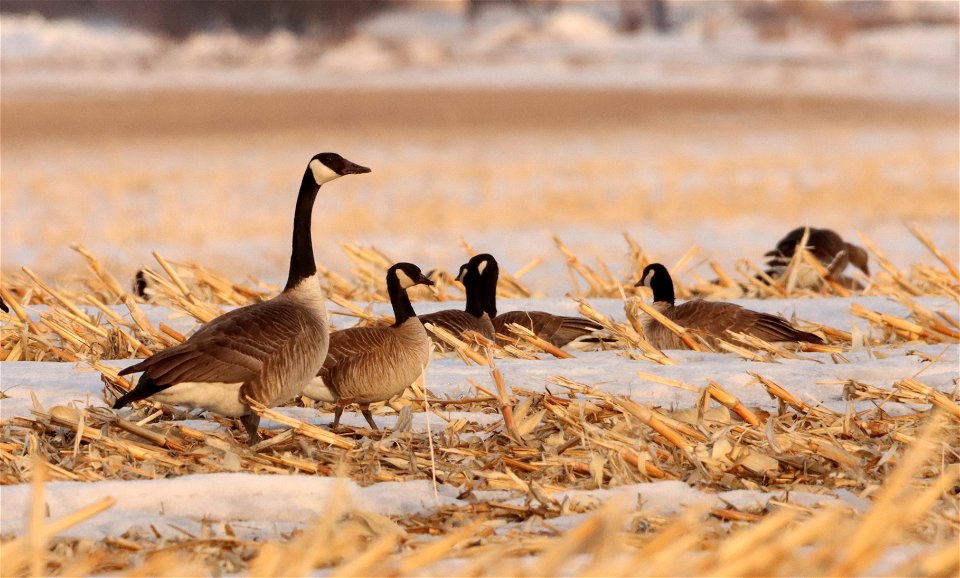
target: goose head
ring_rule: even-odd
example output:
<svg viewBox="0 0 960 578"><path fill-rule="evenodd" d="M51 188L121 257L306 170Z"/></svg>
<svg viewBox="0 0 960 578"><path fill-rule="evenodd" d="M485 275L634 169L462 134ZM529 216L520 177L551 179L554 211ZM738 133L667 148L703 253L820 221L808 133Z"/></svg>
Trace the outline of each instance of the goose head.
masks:
<svg viewBox="0 0 960 578"><path fill-rule="evenodd" d="M659 263L654 263L645 267L641 279L634 285L638 287L642 286L649 287L653 293L654 302L665 302L673 304L675 299L672 279L666 267Z"/></svg>
<svg viewBox="0 0 960 578"><path fill-rule="evenodd" d="M490 279L497 279L499 272L499 267L495 258L489 254L484 253L473 256L464 266L476 271L479 276Z"/></svg>
<svg viewBox="0 0 960 578"><path fill-rule="evenodd" d="M308 164L309 168L317 187L342 176L350 174L359 174L371 172L371 169L352 162L335 153L327 152L315 155Z"/></svg>
<svg viewBox="0 0 960 578"><path fill-rule="evenodd" d="M869 277L868 254L866 250L860 246L849 243L847 243L847 250L849 254L849 259L851 263Z"/></svg>
<svg viewBox="0 0 960 578"><path fill-rule="evenodd" d="M474 256L465 264L461 266L461 272L457 279L466 284L471 283L476 284L481 291L481 297L483 308L491 319L497 316L496 299L496 292L499 275L499 267L495 258L491 254L483 253Z"/></svg>
<svg viewBox="0 0 960 578"><path fill-rule="evenodd" d="M401 289L407 289L419 284L433 286L434 282L424 275L419 267L410 263L397 263L390 267L387 274L387 278L388 284L396 283Z"/></svg>

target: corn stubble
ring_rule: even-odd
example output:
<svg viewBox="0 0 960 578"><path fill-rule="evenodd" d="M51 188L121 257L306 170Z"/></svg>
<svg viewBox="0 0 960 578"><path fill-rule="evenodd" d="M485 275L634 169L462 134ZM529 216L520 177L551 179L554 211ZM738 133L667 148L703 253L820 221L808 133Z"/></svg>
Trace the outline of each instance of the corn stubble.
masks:
<svg viewBox="0 0 960 578"><path fill-rule="evenodd" d="M471 382L476 396L446 400L419 386L389 404L402 413L428 412L446 424L435 437L403 426L386 433L357 428L336 434L260 406L253 409L281 425L252 450L237 444L228 430L199 431L173 419L184 415L181 409L147 401L128 419L104 408L44 407L35 398L32 415L4 421L0 441L0 483L34 483L30 528L23 536L3 536L2 575L80 575L120 571L137 575L219 574L296 575L323 569L333 575L629 575L844 575L865 573L955 575L960 569L958 509L960 416L956 397L923 384L923 374L902 376L891 391L856 381L839 384L848 399L873 401L872 410L836 412L799 396L764 376L761 363L750 375L776 402L776 412L746 405L716 380L703 387L655 376L655 365L678 363L644 340L641 310L630 276L649 261L639 244L627 236L629 274L617 278L605 263L590 266L555 239L571 271L571 293L578 299L581 313L604 326L604 347L637 361L640 378L701 394L696 407L675 409L647 405L559 375L550 376L546 394L510 385L496 367L497 359L558 355L516 327L514 343L501 347L478 336L463 340L439 334L465 361L489 367L489 382ZM262 475L342 475L363 486L390 481L429 480L460 488L464 505L441 506L428 513L391 518L367 512L345 500L331 499L335 509L306 529L265 541L239 538L228 521L205 521L201 535L134 532L101 540L60 538L61 532L114 506L109 497L54 521L43 518L43 481L143 480L229 470ZM152 325L136 299L86 249L76 247L90 271L77 288L53 287L29 271L5 279L0 293L12 309L3 318L0 352L5 360L78 361L101 373L108 401L132 386L101 360L147 355L184 339L165 324ZM825 335L828 345L796 351L741 335L729 335L719 347L760 362L800 357L807 351L829 352L839 364L849 348L958 342L960 326L950 312L925 310L915 299L921 294L960 298L958 274L931 243L927 245L943 266L918 264L899 272L869 240L863 239L880 266L864 294L890 296L911 311L906 319L854 306L851 312L870 324L865 334L800 323ZM234 283L196 263L173 263L155 253L158 268L148 271L151 301L205 322L223 310L267 298L278 289L259 282ZM746 489L778 493L778 497L747 508L716 504L665 516L619 497L605 503L590 495L562 496L561 491L604 489L660 480L676 480L707 493ZM370 325L392 321L353 304L354 300L387 301L383 273L392 260L376 249L342 245L354 264L347 276L319 267L341 319ZM816 291L756 282L749 263L734 275L712 266L718 283L678 284L678 295L777 297L843 295L829 282ZM815 507L790 501L791 491L832 495L840 489L866 499L870 505L864 512L827 497ZM412 299L462 299L462 290L448 272L436 271L437 292L412 291ZM627 323L614 322L591 307L586 298L623 296ZM924 543L896 566L874 567L890 546ZM531 296L520 280L531 264L499 286L502 297ZM449 410L493 414L499 418L484 424L444 415ZM475 492L506 489L523 502L479 499ZM560 532L550 521L569 514L585 514L574 528ZM698 252L693 248L671 271L682 273ZM913 412L888 413L889 403L905 403ZM26 312L41 303L48 308L34 320ZM688 334L693 349L707 347Z"/></svg>

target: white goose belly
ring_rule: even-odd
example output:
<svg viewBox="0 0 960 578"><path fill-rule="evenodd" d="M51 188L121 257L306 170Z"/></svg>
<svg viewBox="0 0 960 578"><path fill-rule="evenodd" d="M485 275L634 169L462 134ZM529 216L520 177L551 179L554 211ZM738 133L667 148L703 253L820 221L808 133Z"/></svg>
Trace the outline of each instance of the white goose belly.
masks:
<svg viewBox="0 0 960 578"><path fill-rule="evenodd" d="M250 410L248 406L240 402L240 389L243 382L233 383L205 382L182 382L167 388L153 395L150 399L165 403L205 409L226 417L240 417L248 414Z"/></svg>

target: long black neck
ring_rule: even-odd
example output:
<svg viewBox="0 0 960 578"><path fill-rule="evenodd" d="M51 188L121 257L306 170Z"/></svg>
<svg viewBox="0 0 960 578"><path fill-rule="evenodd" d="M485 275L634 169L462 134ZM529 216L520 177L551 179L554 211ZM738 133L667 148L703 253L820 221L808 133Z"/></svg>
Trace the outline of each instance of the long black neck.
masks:
<svg viewBox="0 0 960 578"><path fill-rule="evenodd" d="M292 238L292 250L288 278L283 291L291 289L305 279L316 274L317 270L313 252L311 228L313 206L320 187L316 182L309 167L304 174L296 204Z"/></svg>
<svg viewBox="0 0 960 578"><path fill-rule="evenodd" d="M484 308L491 320L497 316L496 294L499 274L497 266L488 264L487 268L481 275L481 284L483 288Z"/></svg>
<svg viewBox="0 0 960 578"><path fill-rule="evenodd" d="M389 274L387 281L387 287L393 309L395 320L393 327L398 327L407 320L416 315L405 289L401 285L395 274Z"/></svg>
<svg viewBox="0 0 960 578"><path fill-rule="evenodd" d="M650 281L650 286L653 292L653 296L654 302L666 302L673 306L675 301L675 295L672 280L665 268L662 273L654 274Z"/></svg>
<svg viewBox="0 0 960 578"><path fill-rule="evenodd" d="M478 276L475 276L471 273L464 278L464 282L466 293L466 312L479 319L485 312L484 302L485 300L484 294L483 279Z"/></svg>

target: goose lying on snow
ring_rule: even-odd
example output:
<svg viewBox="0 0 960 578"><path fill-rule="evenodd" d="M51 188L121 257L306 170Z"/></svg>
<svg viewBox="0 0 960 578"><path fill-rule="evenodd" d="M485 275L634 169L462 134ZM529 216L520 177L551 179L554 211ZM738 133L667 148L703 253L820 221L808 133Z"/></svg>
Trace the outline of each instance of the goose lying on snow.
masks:
<svg viewBox="0 0 960 578"><path fill-rule="evenodd" d="M312 399L336 403L333 427L337 428L344 407L351 403L359 404L363 415L372 429L378 429L369 408L370 403L386 401L399 394L423 375L430 360L431 342L423 325L413 309L406 290L416 284L433 285L417 266L409 263L397 263L389 269L386 276L388 290L396 322L388 327L355 327L333 332L330 336L330 344L326 359L316 376L303 391L304 395Z"/></svg>
<svg viewBox="0 0 960 578"><path fill-rule="evenodd" d="M491 320L497 334L510 335L509 324L516 323L528 328L541 338L559 348L573 341L602 329L600 325L594 322L580 317L562 316L540 311L512 311L497 315L496 292L499 275L499 267L495 258L488 254L477 254L464 265L481 279L480 286L483 292L485 309ZM497 339L502 344L506 342L501 339Z"/></svg>
<svg viewBox="0 0 960 578"><path fill-rule="evenodd" d="M675 306L674 288L670 274L662 264L654 263L646 267L641 278L635 286L648 286L653 290L654 307L667 318L705 338L710 345L714 347L717 338L728 339L727 330L751 335L769 342L796 342L823 343L822 339L814 334L798 330L779 317L746 309L733 303L694 300ZM688 349L681 339L666 327L651 318L644 322L644 331L649 342L659 349Z"/></svg>
<svg viewBox="0 0 960 578"><path fill-rule="evenodd" d="M490 340L495 340L495 331L490 317L484 309L483 281L475 267L463 264L456 279L464 285L466 296L466 303L465 310L444 310L419 316L422 323L429 323L446 330L459 338L466 332L471 331L478 333ZM441 349L450 349L449 345L438 339L433 340Z"/></svg>
<svg viewBox="0 0 960 578"><path fill-rule="evenodd" d="M132 402L149 398L162 402L206 409L228 417L239 417L247 430L251 445L260 439L257 430L260 417L251 411L244 398L248 397L267 406L280 404L296 397L321 368L328 349L328 325L324 294L319 283L313 252L311 232L312 208L321 185L344 175L371 172L368 168L357 165L334 153L321 153L311 159L303 177L295 209L290 264L287 282L282 292L272 299L233 310L212 320L184 342L159 352L141 362L120 371L120 375L143 372L135 388L115 401L114 408L121 408Z"/></svg>

